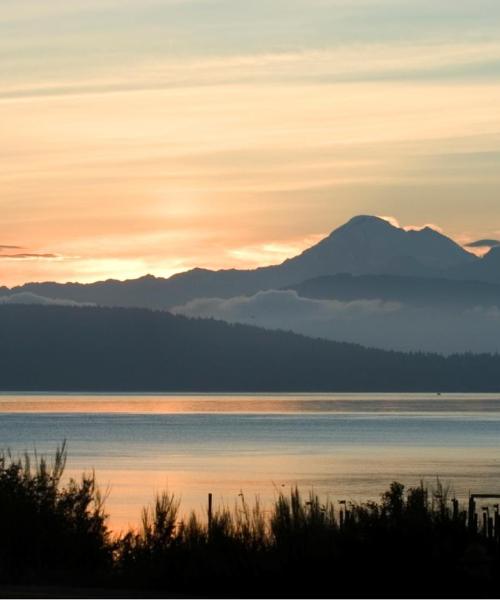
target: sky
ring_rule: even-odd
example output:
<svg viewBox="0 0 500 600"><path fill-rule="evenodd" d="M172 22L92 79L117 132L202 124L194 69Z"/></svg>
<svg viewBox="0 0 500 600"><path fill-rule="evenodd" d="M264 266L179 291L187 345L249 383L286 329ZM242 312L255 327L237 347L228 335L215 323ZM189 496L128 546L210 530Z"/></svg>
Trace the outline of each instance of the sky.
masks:
<svg viewBox="0 0 500 600"><path fill-rule="evenodd" d="M150 273L163 277L196 266L215 268L247 268L276 263L303 250L357 213L394 217L403 227L433 223L461 243L500 236L500 2L492 0L173 0L0 0L0 286L43 280L85 282L109 278L127 279Z"/></svg>

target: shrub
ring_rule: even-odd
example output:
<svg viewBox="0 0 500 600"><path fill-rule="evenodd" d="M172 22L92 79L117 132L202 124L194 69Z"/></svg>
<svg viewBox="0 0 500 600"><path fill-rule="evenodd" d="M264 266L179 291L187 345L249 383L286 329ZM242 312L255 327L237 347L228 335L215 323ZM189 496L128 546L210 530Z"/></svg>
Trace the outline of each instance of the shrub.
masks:
<svg viewBox="0 0 500 600"><path fill-rule="evenodd" d="M103 506L103 499L96 485L94 474L82 476L80 482L70 478L63 486L62 478L66 462L66 443L57 449L51 465L46 459L35 454L34 459L27 453L20 457L13 457L9 451L0 453L0 580L7 581L53 580L82 578L105 569L110 563L112 551Z"/></svg>

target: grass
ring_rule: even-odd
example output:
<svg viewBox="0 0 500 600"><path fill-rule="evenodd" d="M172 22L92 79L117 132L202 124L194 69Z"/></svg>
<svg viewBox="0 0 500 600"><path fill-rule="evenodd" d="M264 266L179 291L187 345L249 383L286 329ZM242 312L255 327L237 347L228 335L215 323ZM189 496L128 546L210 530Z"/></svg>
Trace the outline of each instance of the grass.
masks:
<svg viewBox="0 0 500 600"><path fill-rule="evenodd" d="M143 510L140 527L114 538L108 530L104 502L92 474L61 484L67 453L63 444L50 463L42 457L0 455L0 583L5 584L74 586L75 591L85 585L105 590L137 590L144 595L242 597L335 597L487 596L500 594L499 536L491 531L488 536L467 523L467 513L459 508L439 479L432 490L423 485L409 489L394 481L377 502L339 504L329 500L323 503L313 492L304 498L297 488L278 495L270 511L264 511L257 501L250 505L242 494L233 508L217 506L209 519L193 513L183 520L179 515L179 499L165 491Z"/></svg>

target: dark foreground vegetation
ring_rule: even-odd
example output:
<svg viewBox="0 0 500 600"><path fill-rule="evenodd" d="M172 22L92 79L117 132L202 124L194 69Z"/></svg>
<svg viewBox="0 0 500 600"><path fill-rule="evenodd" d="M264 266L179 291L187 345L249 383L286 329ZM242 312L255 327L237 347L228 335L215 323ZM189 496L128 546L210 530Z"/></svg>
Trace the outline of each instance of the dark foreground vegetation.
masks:
<svg viewBox="0 0 500 600"><path fill-rule="evenodd" d="M305 501L296 489L289 496L279 495L270 511L263 510L257 502L250 507L242 497L234 509L218 508L204 519L192 514L188 519L179 519L179 502L168 492L159 496L153 506L144 510L140 528L115 537L108 531L103 504L92 475L61 484L66 454L63 446L50 465L44 459L14 458L5 453L0 459L0 596L16 595L16 590L36 596L42 589L51 596L64 595L94 596L211 597L414 597L497 597L500 593L500 572L498 506L478 520L473 501L465 513L438 481L434 492L422 486L405 491L401 484L394 482L378 503L357 504L322 502L312 493Z"/></svg>
<svg viewBox="0 0 500 600"><path fill-rule="evenodd" d="M258 392L310 391L393 392L402 391L441 392L500 392L500 355L454 355L446 357L435 354L393 352L367 348L357 345L310 338L285 331L272 331L244 325L233 325L209 319L191 319L162 312L140 309L84 307L0 305L0 390L47 391L149 391Z"/></svg>

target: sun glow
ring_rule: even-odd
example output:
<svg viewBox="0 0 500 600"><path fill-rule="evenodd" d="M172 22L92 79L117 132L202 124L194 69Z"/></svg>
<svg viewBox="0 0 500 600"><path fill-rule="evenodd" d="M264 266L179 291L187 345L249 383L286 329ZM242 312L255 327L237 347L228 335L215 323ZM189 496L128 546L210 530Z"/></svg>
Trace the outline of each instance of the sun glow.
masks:
<svg viewBox="0 0 500 600"><path fill-rule="evenodd" d="M264 15L260 3L247 7L253 28L234 21L234 3L222 2L219 11L198 13L197 2L72 2L70 7L54 1L16 3L8 1L0 19L0 48L6 56L0 95L3 151L0 178L0 244L25 247L31 257L0 258L0 271L3 284L45 279L61 281L132 277L149 272L164 276L196 265L213 268L257 266L282 260L305 248L301 240L331 230L356 214L397 214L404 223L439 223L453 236L486 237L500 184L498 169L500 85L488 70L500 56L498 37L494 31L478 40L466 35L450 36L446 27L433 38L427 25L405 36L360 39L356 13L350 3L335 4L335 13L344 25L342 31L323 32L322 24L332 16L333 4L298 0L285 34L277 25L283 15L278 2L269 1ZM393 17L383 2L364 7L384 28ZM319 37L297 48L305 16Z"/></svg>

